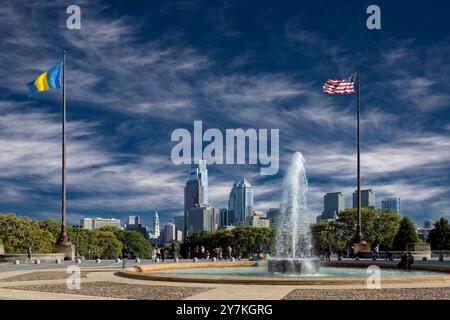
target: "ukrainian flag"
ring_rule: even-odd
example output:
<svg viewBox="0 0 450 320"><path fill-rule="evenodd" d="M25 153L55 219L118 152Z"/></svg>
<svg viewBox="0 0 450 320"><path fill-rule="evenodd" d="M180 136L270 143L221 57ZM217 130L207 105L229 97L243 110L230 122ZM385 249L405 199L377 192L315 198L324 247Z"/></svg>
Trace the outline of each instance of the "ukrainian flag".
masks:
<svg viewBox="0 0 450 320"><path fill-rule="evenodd" d="M40 75L33 81L27 84L29 90L28 95L29 97L34 95L39 92L43 91L47 91L53 88L61 88L61 77L63 62L61 62L49 70L45 72Z"/></svg>

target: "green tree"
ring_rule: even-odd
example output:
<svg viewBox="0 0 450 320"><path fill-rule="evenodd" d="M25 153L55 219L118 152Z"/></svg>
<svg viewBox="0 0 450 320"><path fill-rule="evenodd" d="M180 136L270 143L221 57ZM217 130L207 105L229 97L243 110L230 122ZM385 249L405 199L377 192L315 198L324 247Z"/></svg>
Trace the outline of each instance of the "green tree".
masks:
<svg viewBox="0 0 450 320"><path fill-rule="evenodd" d="M46 219L48 220L37 221L38 224L41 229L49 231L53 236L56 240L57 239L61 231L61 223L56 220L52 219Z"/></svg>
<svg viewBox="0 0 450 320"><path fill-rule="evenodd" d="M434 224L434 229L430 231L427 241L429 242L432 249L435 250L446 250L450 249L450 226L446 218L442 217L439 221Z"/></svg>
<svg viewBox="0 0 450 320"><path fill-rule="evenodd" d="M15 215L12 214L8 215L0 215L0 236L5 248L5 253L10 254L20 253L24 255L29 247L33 253L51 253L55 242L54 236L48 231L40 228L38 223L31 220L31 219L24 217L18 217Z"/></svg>
<svg viewBox="0 0 450 320"><path fill-rule="evenodd" d="M138 257L143 259L147 259L151 257L151 253L153 248L147 239L141 234L137 232L128 230L122 230L117 227L114 233L119 241L123 244L123 248L128 251L129 254L133 257Z"/></svg>
<svg viewBox="0 0 450 320"><path fill-rule="evenodd" d="M406 244L409 243L419 242L419 238L417 234L415 225L414 224L409 217L405 217L400 221L400 226L397 233L394 238L393 242L393 246L394 250L406 250Z"/></svg>
<svg viewBox="0 0 450 320"><path fill-rule="evenodd" d="M94 237L93 244L97 249L96 257L103 259L113 259L118 258L121 254L123 246L121 241L116 238L115 234L109 231L94 230Z"/></svg>
<svg viewBox="0 0 450 320"><path fill-rule="evenodd" d="M273 250L273 246L275 235L275 230L268 228L238 227L231 230L220 230L213 232L209 232L205 231L196 233L186 238L180 246L180 254L186 258L189 247L191 250L191 255L192 255L196 246L203 246L211 252L215 248L220 246L224 249L229 246L231 246L235 253L238 247L239 248L243 257L247 257L258 250L260 248L265 251L269 250Z"/></svg>
<svg viewBox="0 0 450 320"><path fill-rule="evenodd" d="M357 215L356 209L348 209L338 213L336 221L323 221L312 225L311 227L313 242L316 254L320 254L326 245L331 244L333 252L344 253L353 243L356 231ZM362 228L364 239L369 243L374 245L379 244L381 250L391 250L393 245L393 240L399 228L401 219L400 215L388 209L380 210L373 210L369 208L362 208L361 212Z"/></svg>
<svg viewBox="0 0 450 320"><path fill-rule="evenodd" d="M336 232L337 228L337 224L333 222L329 221L322 221L311 226L312 238L314 250L316 255L319 255L323 253L323 249L330 244L333 252L340 253L344 253L348 242L344 239L340 239L337 237L338 233Z"/></svg>

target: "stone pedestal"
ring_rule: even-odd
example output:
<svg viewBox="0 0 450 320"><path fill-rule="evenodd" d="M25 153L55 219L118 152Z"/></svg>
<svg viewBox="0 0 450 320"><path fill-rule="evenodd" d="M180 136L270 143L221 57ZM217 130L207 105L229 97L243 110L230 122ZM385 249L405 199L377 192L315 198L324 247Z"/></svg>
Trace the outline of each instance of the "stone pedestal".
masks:
<svg viewBox="0 0 450 320"><path fill-rule="evenodd" d="M355 251L355 255L359 257L360 258L371 258L372 256L371 248L370 244L369 244L365 242L360 242L358 243L354 243L353 246Z"/></svg>
<svg viewBox="0 0 450 320"><path fill-rule="evenodd" d="M314 274L318 272L320 268L320 259L273 259L268 261L268 271L273 273L292 274Z"/></svg>
<svg viewBox="0 0 450 320"><path fill-rule="evenodd" d="M431 248L429 243L408 243L406 246L406 251L411 253L415 258L416 259L431 259Z"/></svg>
<svg viewBox="0 0 450 320"><path fill-rule="evenodd" d="M69 243L63 243L61 244L56 244L54 247L53 252L56 253L64 253L65 255L64 261L65 260L75 260L75 247L73 244Z"/></svg>

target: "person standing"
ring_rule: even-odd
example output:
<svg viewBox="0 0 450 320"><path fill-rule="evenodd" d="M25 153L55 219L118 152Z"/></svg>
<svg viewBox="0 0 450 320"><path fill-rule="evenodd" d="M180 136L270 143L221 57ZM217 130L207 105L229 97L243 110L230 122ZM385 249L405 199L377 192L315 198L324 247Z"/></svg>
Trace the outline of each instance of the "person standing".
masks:
<svg viewBox="0 0 450 320"><path fill-rule="evenodd" d="M412 252L408 252L407 255L406 263L407 265L407 269L410 270L411 270L412 263L413 265L414 263L414 256L410 253Z"/></svg>
<svg viewBox="0 0 450 320"><path fill-rule="evenodd" d="M374 256L377 260L378 259L380 258L379 253L379 245L377 244L374 249Z"/></svg>
<svg viewBox="0 0 450 320"><path fill-rule="evenodd" d="M162 262L164 262L165 256L165 249L164 247L160 249L160 254Z"/></svg>
<svg viewBox="0 0 450 320"><path fill-rule="evenodd" d="M232 257L232 249L230 245L227 247L227 253L228 259L230 259L231 261Z"/></svg>
<svg viewBox="0 0 450 320"><path fill-rule="evenodd" d="M192 247L188 246L187 251L187 259L191 259L191 248Z"/></svg>
<svg viewBox="0 0 450 320"><path fill-rule="evenodd" d="M31 249L32 248L28 247L27 252L27 262L31 263L32 261L32 256Z"/></svg>

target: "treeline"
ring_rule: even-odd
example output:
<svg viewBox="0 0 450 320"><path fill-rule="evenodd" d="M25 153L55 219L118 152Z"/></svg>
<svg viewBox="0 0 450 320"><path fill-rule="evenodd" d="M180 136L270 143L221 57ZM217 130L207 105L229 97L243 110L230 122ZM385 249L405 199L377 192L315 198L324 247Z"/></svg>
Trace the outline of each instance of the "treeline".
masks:
<svg viewBox="0 0 450 320"><path fill-rule="evenodd" d="M366 241L373 246L379 245L380 251L389 250L401 251L406 249L406 243L423 242L419 238L416 231L416 227L409 217L402 217L398 214L388 209L383 210L379 209L374 210L367 208L363 208L361 212L362 232ZM354 241L356 229L357 216L356 209L348 209L339 213L335 221L324 221L311 225L313 244L317 254L321 254L324 247L330 244L334 253L338 253L345 254ZM450 227L447 219L441 218L435 225L435 229L431 231L427 240L430 244L432 250L446 249L450 251Z"/></svg>
<svg viewBox="0 0 450 320"><path fill-rule="evenodd" d="M196 233L186 238L180 246L180 254L183 258L187 258L189 250L193 254L196 246L203 246L211 252L220 246L225 250L230 245L234 253L235 252L239 251L242 257L248 257L260 250L266 252L273 247L275 236L275 230L268 228L242 227L238 227L230 230L220 230L213 232L202 232Z"/></svg>
<svg viewBox="0 0 450 320"><path fill-rule="evenodd" d="M61 229L60 223L55 220L34 221L26 217L18 217L15 215L0 215L0 242L4 244L6 254L25 254L30 247L33 253L51 253L54 245ZM139 257L145 259L151 258L152 247L148 241L141 234L134 231L124 230L112 227L106 227L93 230L79 229L78 234L78 246L79 254L87 258L114 259L120 257L123 251L129 253L131 257ZM67 227L68 235L74 245L77 243L77 233L75 229L71 227Z"/></svg>

